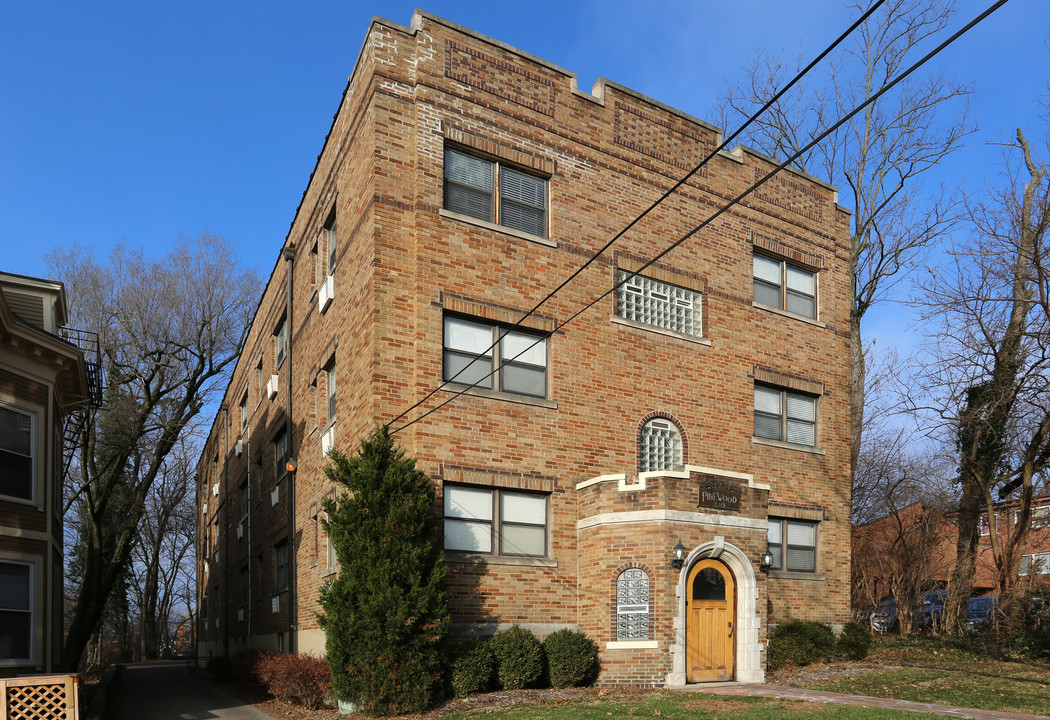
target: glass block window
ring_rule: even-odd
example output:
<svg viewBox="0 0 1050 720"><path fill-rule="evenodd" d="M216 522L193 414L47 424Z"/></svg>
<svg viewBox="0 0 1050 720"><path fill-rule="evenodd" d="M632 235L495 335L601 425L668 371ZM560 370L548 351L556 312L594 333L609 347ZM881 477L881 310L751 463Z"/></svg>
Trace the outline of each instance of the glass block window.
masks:
<svg viewBox="0 0 1050 720"><path fill-rule="evenodd" d="M642 569L627 569L619 575L616 582L617 596L616 640L648 639L649 631L649 578Z"/></svg>
<svg viewBox="0 0 1050 720"><path fill-rule="evenodd" d="M546 237L546 208L547 180L499 163L446 147L444 167L444 208L451 211L542 237Z"/></svg>
<svg viewBox="0 0 1050 720"><path fill-rule="evenodd" d="M816 446L816 397L792 392L768 386L756 385L754 389L754 435L757 437L810 446Z"/></svg>
<svg viewBox="0 0 1050 720"><path fill-rule="evenodd" d="M702 337L702 295L697 292L621 270L618 275L619 282L617 312L620 317L675 332Z"/></svg>
<svg viewBox="0 0 1050 720"><path fill-rule="evenodd" d="M780 260L756 254L753 263L753 286L755 303L780 309L809 318L816 318L816 273Z"/></svg>
<svg viewBox="0 0 1050 720"><path fill-rule="evenodd" d="M769 518L768 546L774 559L771 569L799 572L816 572L816 564L817 522L811 521L776 518Z"/></svg>
<svg viewBox="0 0 1050 720"><path fill-rule="evenodd" d="M683 466L683 452L681 436L677 428L673 422L663 419L652 419L643 426L640 437L640 461L639 466L640 472L667 470L674 471L681 470Z"/></svg>

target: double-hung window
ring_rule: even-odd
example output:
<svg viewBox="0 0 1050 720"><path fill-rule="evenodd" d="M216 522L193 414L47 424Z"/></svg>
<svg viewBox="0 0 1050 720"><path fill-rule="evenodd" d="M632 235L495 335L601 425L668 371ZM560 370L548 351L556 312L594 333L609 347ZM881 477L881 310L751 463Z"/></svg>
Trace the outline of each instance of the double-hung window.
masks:
<svg viewBox="0 0 1050 720"><path fill-rule="evenodd" d="M641 472L662 471L660 470L675 471L681 470L683 466L683 447L681 435L673 422L663 419L652 419L645 424L641 430L639 442L640 446L639 468Z"/></svg>
<svg viewBox="0 0 1050 720"><path fill-rule="evenodd" d="M444 322L444 339L443 380L488 389L497 389L502 392L545 398L547 394L547 339L543 336L503 329L498 326L446 315Z"/></svg>
<svg viewBox="0 0 1050 720"><path fill-rule="evenodd" d="M1050 552L1036 553L1022 556L1019 571L1019 575L1023 576L1041 574L1050 574Z"/></svg>
<svg viewBox="0 0 1050 720"><path fill-rule="evenodd" d="M326 242L325 242L327 254L327 274L332 275L336 267L338 256L337 249L338 251L336 220L335 210L334 209L323 227L323 232Z"/></svg>
<svg viewBox="0 0 1050 720"><path fill-rule="evenodd" d="M0 562L0 661L32 660L33 655L33 566L29 564L6 562Z"/></svg>
<svg viewBox="0 0 1050 720"><path fill-rule="evenodd" d="M289 587L289 546L287 540L283 540L274 545L275 569L275 586L278 591Z"/></svg>
<svg viewBox="0 0 1050 720"><path fill-rule="evenodd" d="M701 293L622 270L618 274L618 292L617 313L619 317L670 331L699 337L703 335L702 318L702 298Z"/></svg>
<svg viewBox="0 0 1050 720"><path fill-rule="evenodd" d="M813 396L756 384L754 388L754 436L761 438L808 446L816 446L816 413L817 399Z"/></svg>
<svg viewBox="0 0 1050 720"><path fill-rule="evenodd" d="M273 333L275 353L275 369L282 365L287 354L288 346L288 329L286 319L282 318Z"/></svg>
<svg viewBox="0 0 1050 720"><path fill-rule="evenodd" d="M446 485L444 489L444 545L446 550L510 556L546 557L547 550L548 495L491 488Z"/></svg>
<svg viewBox="0 0 1050 720"><path fill-rule="evenodd" d="M248 394L246 390L239 404L240 424L242 433L247 430L248 424Z"/></svg>
<svg viewBox="0 0 1050 720"><path fill-rule="evenodd" d="M772 569L799 572L816 572L816 562L817 523L812 521L777 518L769 518L768 547L773 556Z"/></svg>
<svg viewBox="0 0 1050 720"><path fill-rule="evenodd" d="M541 237L546 237L547 180L519 170L499 162L486 159L451 148L446 148L444 163L444 208L450 211Z"/></svg>
<svg viewBox="0 0 1050 720"><path fill-rule="evenodd" d="M34 489L33 416L10 408L0 406L0 495L8 496L33 501Z"/></svg>
<svg viewBox="0 0 1050 720"><path fill-rule="evenodd" d="M289 455L288 433L283 428L274 438L273 442L274 448L275 470L275 481L281 480L288 471L287 466L287 462Z"/></svg>
<svg viewBox="0 0 1050 720"><path fill-rule="evenodd" d="M326 378L327 421L330 423L336 418L336 367L334 359L328 366L325 372Z"/></svg>
<svg viewBox="0 0 1050 720"><path fill-rule="evenodd" d="M787 311L808 318L816 319L816 273L812 271L789 263L785 261L755 253L753 265L754 297L755 303Z"/></svg>

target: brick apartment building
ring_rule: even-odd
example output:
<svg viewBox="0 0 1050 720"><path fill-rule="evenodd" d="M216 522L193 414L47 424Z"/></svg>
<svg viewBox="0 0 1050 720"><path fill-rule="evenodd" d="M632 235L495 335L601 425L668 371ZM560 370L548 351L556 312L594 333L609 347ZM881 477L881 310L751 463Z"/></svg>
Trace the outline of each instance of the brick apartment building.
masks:
<svg viewBox="0 0 1050 720"><path fill-rule="evenodd" d="M521 326L507 329L721 142L719 129L612 82L599 80L592 92L579 90L572 72L437 17L417 11L410 27L379 19L373 21L267 286L199 466L199 654L234 654L247 647L324 652L315 614L319 586L338 569L320 523L320 502L336 492L321 472L331 446L351 452L376 423L386 423L462 370L422 408L464 394L394 437L434 480L440 499L455 634L487 634L516 622L542 635L561 627L581 628L600 645L604 682L671 684L720 679L762 681L767 624L798 618L838 624L849 617L848 235L850 221L833 188L814 178L786 170L639 276L639 267L774 167L770 159L744 148L722 153ZM606 292L593 308L548 336L561 322ZM672 550L684 546L681 567L672 567ZM768 546L775 562L759 569Z"/></svg>
<svg viewBox="0 0 1050 720"><path fill-rule="evenodd" d="M63 478L64 454L63 431L66 420L100 399L96 341L90 361L77 343L78 333L64 327L66 320L66 297L62 282L0 272L0 677L54 671L58 665L63 638Z"/></svg>
<svg viewBox="0 0 1050 720"><path fill-rule="evenodd" d="M862 609L891 596L893 576L901 572L903 561L910 578L919 578L925 589L946 588L955 566L958 525L956 515L915 503L853 530L853 608ZM1029 533L1020 553L1017 583L1020 588L1050 585L1050 496L1034 497L1029 524ZM997 595L999 574L992 551L988 516L984 513L981 518L972 595ZM1007 500L996 504L994 514L997 530L1003 538L1012 534L1018 520L1017 501Z"/></svg>

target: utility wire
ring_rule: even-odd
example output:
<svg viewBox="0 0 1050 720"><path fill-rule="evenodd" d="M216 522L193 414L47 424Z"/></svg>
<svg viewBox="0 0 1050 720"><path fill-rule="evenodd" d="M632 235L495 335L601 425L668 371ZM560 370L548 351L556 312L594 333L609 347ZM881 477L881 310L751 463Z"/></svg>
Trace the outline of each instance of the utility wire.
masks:
<svg viewBox="0 0 1050 720"><path fill-rule="evenodd" d="M930 60L1008 1L998 0L983 12L953 34L886 85L793 155L785 160L702 222L633 272L559 324L511 359L515 359L549 337L619 288L632 276L642 272L736 205L779 172L807 152ZM411 426L456 399L479 382L495 373L494 369L489 374L465 388L459 390L453 395L413 420L390 432L394 434ZM444 383L395 419L399 419L430 397L446 383Z"/></svg>
<svg viewBox="0 0 1050 720"><path fill-rule="evenodd" d="M610 248L617 241L683 185L738 136L753 122L783 96L871 15L886 0L876 0L867 11L758 110L753 114L735 131L657 199L651 205L616 234L592 256L516 321L509 329L520 328L523 321L534 314L549 300L583 272ZM390 421L390 426L424 403L463 373L482 357L492 352L500 340L500 336L483 352L458 371L453 377L443 381L426 395ZM494 374L491 372L468 386L473 388L477 383Z"/></svg>

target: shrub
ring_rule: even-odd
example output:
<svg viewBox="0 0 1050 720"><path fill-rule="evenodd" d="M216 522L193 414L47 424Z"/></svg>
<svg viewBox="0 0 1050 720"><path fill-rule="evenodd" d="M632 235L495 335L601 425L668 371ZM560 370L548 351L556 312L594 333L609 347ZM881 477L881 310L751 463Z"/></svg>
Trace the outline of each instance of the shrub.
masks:
<svg viewBox="0 0 1050 720"><path fill-rule="evenodd" d="M869 628L858 623L851 621L844 625L841 633L836 641L836 655L842 658L850 660L861 660L868 656L872 643L872 636Z"/></svg>
<svg viewBox="0 0 1050 720"><path fill-rule="evenodd" d="M792 621L779 625L771 634L768 646L767 661L770 668L775 669L789 665L802 666L825 659L833 654L835 647L835 638L830 628L819 623L808 621Z"/></svg>
<svg viewBox="0 0 1050 720"><path fill-rule="evenodd" d="M599 669L598 649L594 641L581 631L564 629L555 632L545 638L542 645L549 666L550 684L554 687L574 687L592 683L597 677Z"/></svg>
<svg viewBox="0 0 1050 720"><path fill-rule="evenodd" d="M233 678L236 682L254 686L262 686L257 673L257 665L260 659L265 653L260 650L253 649L240 652L232 657L232 670Z"/></svg>
<svg viewBox="0 0 1050 720"><path fill-rule="evenodd" d="M331 676L328 664L323 658L306 654L276 653L260 654L255 664L256 675L267 691L277 699L313 710L324 708L331 693Z"/></svg>
<svg viewBox="0 0 1050 720"><path fill-rule="evenodd" d="M233 665L229 657L225 656L212 656L207 660L206 671L217 680L227 682L233 679Z"/></svg>
<svg viewBox="0 0 1050 720"><path fill-rule="evenodd" d="M491 649L483 640L473 640L458 647L454 650L451 664L450 681L453 694L460 698L473 693L484 692L491 688L493 676L496 669L496 661Z"/></svg>
<svg viewBox="0 0 1050 720"><path fill-rule="evenodd" d="M521 689L537 683L544 671L544 661L543 650L540 642L532 632L517 625L495 633L489 644L496 661L498 681L502 689Z"/></svg>
<svg viewBox="0 0 1050 720"><path fill-rule="evenodd" d="M337 503L326 499L322 505L329 518L323 524L337 554L340 570L335 579L321 586L319 620L326 637L326 655L332 671L332 685L337 699L357 704L365 713L377 715L400 714L423 710L441 695L444 658L441 649L450 621L440 519L431 512L437 499L433 482L394 443L385 427L379 427L371 438L363 440L353 457L331 451L325 475L342 489Z"/></svg>

